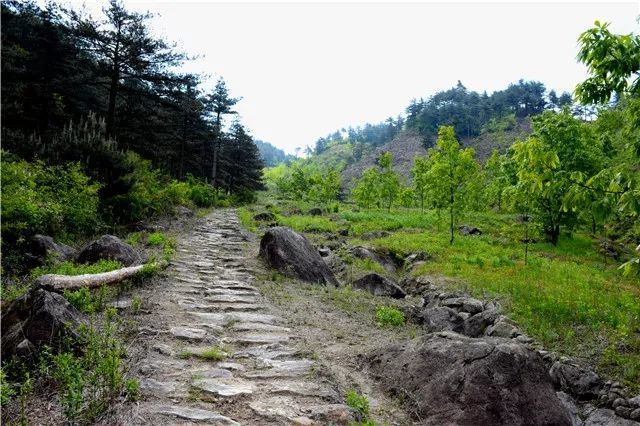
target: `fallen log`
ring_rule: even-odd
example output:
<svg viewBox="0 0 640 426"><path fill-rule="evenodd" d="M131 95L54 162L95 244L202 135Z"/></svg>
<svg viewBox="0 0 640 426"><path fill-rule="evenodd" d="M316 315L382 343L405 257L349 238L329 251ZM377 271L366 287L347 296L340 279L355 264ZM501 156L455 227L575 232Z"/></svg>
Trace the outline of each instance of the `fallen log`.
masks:
<svg viewBox="0 0 640 426"><path fill-rule="evenodd" d="M104 285L108 286L118 284L139 274L146 267L152 266L163 267L167 265L164 262L159 264L150 264L127 267L103 273L78 275L74 276L51 274L44 275L37 278L33 285L35 287L44 288L53 291L60 292L66 290L77 290L84 287L89 288L97 288Z"/></svg>

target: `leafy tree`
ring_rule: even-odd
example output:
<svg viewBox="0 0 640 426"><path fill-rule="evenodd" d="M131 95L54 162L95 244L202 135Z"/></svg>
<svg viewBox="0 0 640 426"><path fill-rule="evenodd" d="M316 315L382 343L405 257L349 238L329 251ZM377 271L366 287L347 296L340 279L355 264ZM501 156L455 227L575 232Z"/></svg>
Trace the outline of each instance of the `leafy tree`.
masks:
<svg viewBox="0 0 640 426"><path fill-rule="evenodd" d="M503 192L510 184L508 176L505 170L505 164L507 160L505 156L500 155L498 151L494 149L486 164L485 165L484 170L488 183L486 190L486 195L490 202L498 207L498 211L502 209Z"/></svg>
<svg viewBox="0 0 640 426"><path fill-rule="evenodd" d="M640 96L640 36L632 34L618 35L611 33L608 28L609 24L596 21L594 27L582 33L578 40L581 46L577 58L587 66L590 76L584 81L576 86L576 96L582 103L607 103L614 94L619 98L625 95Z"/></svg>
<svg viewBox="0 0 640 426"><path fill-rule="evenodd" d="M535 200L534 207L537 219L547 238L553 245L557 244L562 226L573 227L577 222L577 210L566 208L565 200L574 182L575 172L590 173L599 168L599 159L602 155L600 147L585 124L573 117L567 107L560 113L547 111L534 119L534 135L527 140L514 145L514 160L517 164L518 178L522 189L530 192Z"/></svg>
<svg viewBox="0 0 640 426"><path fill-rule="evenodd" d="M411 171L413 179L413 192L419 201L421 212L424 213L425 200L428 195L430 188L429 186L430 182L429 169L430 171L430 165L428 157L415 156L414 159L414 165Z"/></svg>
<svg viewBox="0 0 640 426"><path fill-rule="evenodd" d="M389 151L381 154L378 163L381 168L380 178L379 195L382 202L387 208L389 212L393 204L396 200L399 194L401 188L399 174L392 169L392 155Z"/></svg>
<svg viewBox="0 0 640 426"><path fill-rule="evenodd" d="M415 198L415 194L413 188L409 186L401 188L398 197L400 205L408 208L413 207Z"/></svg>
<svg viewBox="0 0 640 426"><path fill-rule="evenodd" d="M432 190L432 194L437 205L448 209L450 220L450 244L454 243L454 224L456 215L466 207L466 201L470 196L470 183L479 172L479 167L474 158L474 152L472 148L461 149L459 143L455 137L455 132L452 126L441 126L435 148L429 150L429 179Z"/></svg>
<svg viewBox="0 0 640 426"><path fill-rule="evenodd" d="M379 191L380 173L376 167L370 167L364 171L363 175L356 183L352 191L352 194L357 204L368 210L373 204L379 200Z"/></svg>

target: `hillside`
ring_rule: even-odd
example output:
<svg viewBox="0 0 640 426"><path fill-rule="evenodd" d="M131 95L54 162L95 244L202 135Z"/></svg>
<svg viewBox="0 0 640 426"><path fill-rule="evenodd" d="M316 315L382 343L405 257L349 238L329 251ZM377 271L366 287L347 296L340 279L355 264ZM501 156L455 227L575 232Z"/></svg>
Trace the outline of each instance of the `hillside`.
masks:
<svg viewBox="0 0 640 426"><path fill-rule="evenodd" d="M266 167L272 167L296 157L285 153L282 149L278 148L270 143L260 140L255 140L254 142L258 149L260 155Z"/></svg>
<svg viewBox="0 0 640 426"><path fill-rule="evenodd" d="M312 158L312 162L340 164L340 158L348 164L341 173L344 184L350 186L354 180L359 178L367 168L375 165L378 157L384 152L390 152L393 157L393 167L408 181L411 177L411 171L414 157L418 155L424 155L428 152L424 147L422 137L414 131L408 130L400 133L389 142L365 153L359 160L354 161L352 151L347 146L341 145L333 146L321 154ZM526 137L531 131L530 119L516 121L513 126L501 127L494 129L486 129L479 136L462 139L461 143L465 147L472 147L476 152L476 158L480 163L484 163L494 149L498 149L499 153L504 153L516 140ZM346 156L341 158L341 154Z"/></svg>

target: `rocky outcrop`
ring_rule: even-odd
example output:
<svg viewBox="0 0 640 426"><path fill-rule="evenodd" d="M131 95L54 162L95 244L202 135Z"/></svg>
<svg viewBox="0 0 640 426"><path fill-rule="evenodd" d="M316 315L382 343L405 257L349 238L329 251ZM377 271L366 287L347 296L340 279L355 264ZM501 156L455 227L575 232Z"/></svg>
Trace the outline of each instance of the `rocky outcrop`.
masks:
<svg viewBox="0 0 640 426"><path fill-rule="evenodd" d="M449 331L424 336L402 344L392 345L375 351L368 359L370 368L383 387L392 394L401 395L412 405L421 423L425 425L440 424L479 425L484 424L532 425L573 425L572 415L557 397L543 360L536 352L512 340L494 338L472 339Z"/></svg>
<svg viewBox="0 0 640 426"><path fill-rule="evenodd" d="M461 235L481 235L482 231L476 227L475 227L468 225L462 225L460 226L459 227L459 231Z"/></svg>
<svg viewBox="0 0 640 426"><path fill-rule="evenodd" d="M320 216L324 213L323 212L321 208L313 208L309 210L307 214L313 216Z"/></svg>
<svg viewBox="0 0 640 426"><path fill-rule="evenodd" d="M35 234L29 241L29 252L27 255L31 266L40 266L50 261L57 261L62 262L73 259L76 255L76 250L71 247L61 243L56 243L52 237L39 234Z"/></svg>
<svg viewBox="0 0 640 426"><path fill-rule="evenodd" d="M13 356L27 357L35 353L35 349L46 344L54 351L65 342L75 342L78 338L77 326L86 322L84 318L62 295L42 289L36 288L11 303L2 315L2 358L7 360Z"/></svg>
<svg viewBox="0 0 640 426"><path fill-rule="evenodd" d="M395 298L404 298L406 294L396 283L389 279L376 273L372 273L356 280L352 284L352 289L364 290L376 296L385 296Z"/></svg>
<svg viewBox="0 0 640 426"><path fill-rule="evenodd" d="M264 212L254 215L253 219L256 221L262 222L269 221L274 221L276 218L274 214L270 212Z"/></svg>
<svg viewBox="0 0 640 426"><path fill-rule="evenodd" d="M188 208L184 206L176 206L174 209L174 215L178 217L182 217L191 218L195 216L195 212L193 210Z"/></svg>
<svg viewBox="0 0 640 426"><path fill-rule="evenodd" d="M370 248L359 246L357 246L350 249L351 254L355 257L359 259L366 260L370 260L381 265L387 272L392 273L396 271L396 264L391 256L380 253Z"/></svg>
<svg viewBox="0 0 640 426"><path fill-rule="evenodd" d="M338 286L339 284L334 275L322 258L315 247L302 235L297 233L286 227L273 227L266 231L260 242L259 256L270 266L287 275L310 282L328 285Z"/></svg>
<svg viewBox="0 0 640 426"><path fill-rule="evenodd" d="M133 247L114 236L110 235L104 235L99 239L91 243L80 252L77 260L81 263L93 263L103 259L117 260L125 266L130 266L142 263L143 260L139 253L137 253Z"/></svg>

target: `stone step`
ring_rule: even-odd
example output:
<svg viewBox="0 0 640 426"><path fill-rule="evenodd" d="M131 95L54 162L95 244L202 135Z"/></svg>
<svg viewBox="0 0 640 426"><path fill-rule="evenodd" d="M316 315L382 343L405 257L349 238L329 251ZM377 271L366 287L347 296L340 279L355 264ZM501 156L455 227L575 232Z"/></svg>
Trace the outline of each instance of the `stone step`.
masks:
<svg viewBox="0 0 640 426"><path fill-rule="evenodd" d="M225 293L227 294L216 294L208 296L204 299L208 302L221 303L219 302L230 303L257 303L257 298L252 295L239 295L231 294Z"/></svg>
<svg viewBox="0 0 640 426"><path fill-rule="evenodd" d="M255 390L255 385L251 382L238 379L233 380L229 379L197 379L192 382L192 386L205 392L213 395L225 397L231 397L243 394L252 394Z"/></svg>
<svg viewBox="0 0 640 426"><path fill-rule="evenodd" d="M159 406L153 410L155 413L163 415L196 422L209 422L209 424L224 426L239 426L240 424L227 417L215 412L202 409L185 406L175 405L167 405L163 406Z"/></svg>
<svg viewBox="0 0 640 426"><path fill-rule="evenodd" d="M240 345L269 344L270 343L284 343L288 342L290 338L288 334L262 333L241 333L243 334L238 334L231 337L224 337L223 342L231 344Z"/></svg>
<svg viewBox="0 0 640 426"><path fill-rule="evenodd" d="M268 324L263 323L247 322L238 322L231 325L229 329L233 331L266 331L273 332L286 333L290 332L290 329L285 327Z"/></svg>
<svg viewBox="0 0 640 426"><path fill-rule="evenodd" d="M233 358L240 359L245 358L249 358L261 360L274 360L284 358L291 358L296 356L299 352L278 344L272 344L270 345L264 345L254 346L234 353Z"/></svg>
<svg viewBox="0 0 640 426"><path fill-rule="evenodd" d="M277 395L285 395L307 397L314 397L332 401L339 401L339 394L334 390L327 386L320 385L313 382L305 381L296 381L280 380L278 381L270 381L265 383L264 390L270 394Z"/></svg>
<svg viewBox="0 0 640 426"><path fill-rule="evenodd" d="M243 376L247 378L258 379L283 378L286 377L296 377L309 374L314 364L314 362L310 360L287 360L283 361L277 360L265 360L268 367L267 368L245 372Z"/></svg>
<svg viewBox="0 0 640 426"><path fill-rule="evenodd" d="M351 413L348 407L342 404L322 404L310 402L306 403L302 403L290 396L274 396L267 399L262 399L250 402L249 406L257 415L270 420L285 424L312 425L336 424L343 425L350 424L353 420Z"/></svg>
<svg viewBox="0 0 640 426"><path fill-rule="evenodd" d="M220 326L224 326L233 322L257 322L275 325L281 321L280 319L272 315L248 312L232 312L220 313L200 312L190 311L187 313L205 323Z"/></svg>
<svg viewBox="0 0 640 426"><path fill-rule="evenodd" d="M172 327L169 331L175 338L183 340L194 341L201 341L205 338L207 334L206 330L201 329L197 328L185 327Z"/></svg>

